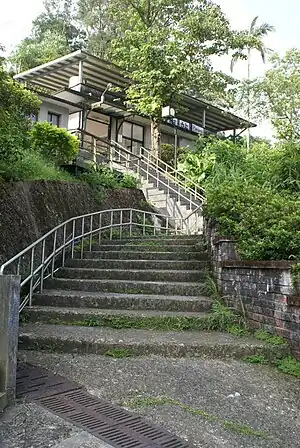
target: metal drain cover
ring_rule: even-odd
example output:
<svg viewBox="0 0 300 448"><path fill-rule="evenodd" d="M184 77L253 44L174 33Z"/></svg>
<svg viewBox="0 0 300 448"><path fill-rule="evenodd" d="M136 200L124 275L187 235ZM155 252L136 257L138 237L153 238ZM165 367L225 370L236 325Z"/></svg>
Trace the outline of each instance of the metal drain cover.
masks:
<svg viewBox="0 0 300 448"><path fill-rule="evenodd" d="M73 424L92 434L100 439L117 448L186 448L192 446L185 441L157 426L145 421L138 415L113 405L87 393L83 387L45 369L27 364L19 365L17 376L17 398L26 397Z"/></svg>

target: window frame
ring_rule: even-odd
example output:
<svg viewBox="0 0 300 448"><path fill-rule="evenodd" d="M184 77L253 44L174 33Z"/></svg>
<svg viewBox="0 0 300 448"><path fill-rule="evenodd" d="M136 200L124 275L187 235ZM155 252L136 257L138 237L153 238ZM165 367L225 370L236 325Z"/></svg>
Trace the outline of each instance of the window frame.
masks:
<svg viewBox="0 0 300 448"><path fill-rule="evenodd" d="M61 114L60 114L56 112L54 112L48 111L47 118L47 122L55 126L60 127L61 123ZM51 122L53 116L57 117L57 124L52 122L52 120ZM51 120L49 119L51 116Z"/></svg>

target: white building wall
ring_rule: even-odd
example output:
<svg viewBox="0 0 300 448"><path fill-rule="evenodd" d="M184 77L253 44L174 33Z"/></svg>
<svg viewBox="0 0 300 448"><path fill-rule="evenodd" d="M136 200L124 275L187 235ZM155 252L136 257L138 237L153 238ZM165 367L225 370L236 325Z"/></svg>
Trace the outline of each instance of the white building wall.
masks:
<svg viewBox="0 0 300 448"><path fill-rule="evenodd" d="M38 115L38 120L39 122L48 121L48 112L52 112L52 113L60 115L60 127L65 128L67 129L68 127L69 116L69 112L68 108L58 106L49 102L43 101L40 107L40 109Z"/></svg>

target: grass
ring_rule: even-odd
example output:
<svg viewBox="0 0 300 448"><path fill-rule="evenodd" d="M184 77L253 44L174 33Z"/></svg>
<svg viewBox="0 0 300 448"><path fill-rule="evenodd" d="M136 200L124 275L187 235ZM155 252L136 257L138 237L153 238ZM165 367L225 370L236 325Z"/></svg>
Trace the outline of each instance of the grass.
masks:
<svg viewBox="0 0 300 448"><path fill-rule="evenodd" d="M87 327L105 327L119 329L128 329L132 328L137 329L147 329L159 331L213 331L211 330L225 331L238 336L242 336L246 334L246 330L239 327L239 317L225 308L223 314L219 307L217 311L213 310L213 312L202 317L184 316L167 316L161 315L157 316L133 315L116 315L112 314L98 316L92 315L80 320L66 320L59 318L54 318L45 314L37 319L47 323L61 325L86 326Z"/></svg>
<svg viewBox="0 0 300 448"><path fill-rule="evenodd" d="M12 165L1 161L0 166L0 177L2 177L6 180L15 181L26 181L45 180L52 181L77 182L73 176L66 172L60 169L52 163L44 158L38 152L30 151L24 152L23 158L17 161Z"/></svg>
<svg viewBox="0 0 300 448"><path fill-rule="evenodd" d="M134 409L139 408L147 407L166 406L166 405L175 406L190 414L195 416L199 416L207 420L212 422L216 422L220 423L222 427L230 431L234 432L243 436L249 436L261 438L266 438L267 434L261 431L259 431L249 425L237 423L233 421L225 420L218 416L207 412L201 409L196 408L186 404L178 400L168 397L164 396L152 397L147 396L145 397L139 396L134 398L133 398L126 402L122 403L123 406Z"/></svg>
<svg viewBox="0 0 300 448"><path fill-rule="evenodd" d="M286 374L300 378L300 361L297 361L294 357L290 356L283 359L277 361L276 365L277 369Z"/></svg>
<svg viewBox="0 0 300 448"><path fill-rule="evenodd" d="M264 355L251 355L243 358L241 359L244 361L251 364L267 364L268 362Z"/></svg>
<svg viewBox="0 0 300 448"><path fill-rule="evenodd" d="M280 359L275 359L274 361L266 359L263 355L253 355L242 358L242 360L248 363L253 364L264 364L269 365L276 368L281 372L286 374L300 379L300 361L297 361L294 357L290 356Z"/></svg>
<svg viewBox="0 0 300 448"><path fill-rule="evenodd" d="M281 345L285 344L285 340L281 337L276 335L274 335L266 331L261 329L262 330L257 330L254 334L255 338L268 344L275 345Z"/></svg>
<svg viewBox="0 0 300 448"><path fill-rule="evenodd" d="M121 347L117 347L107 351L105 354L105 356L119 359L121 358L125 358L133 356L133 352L129 349L126 349Z"/></svg>

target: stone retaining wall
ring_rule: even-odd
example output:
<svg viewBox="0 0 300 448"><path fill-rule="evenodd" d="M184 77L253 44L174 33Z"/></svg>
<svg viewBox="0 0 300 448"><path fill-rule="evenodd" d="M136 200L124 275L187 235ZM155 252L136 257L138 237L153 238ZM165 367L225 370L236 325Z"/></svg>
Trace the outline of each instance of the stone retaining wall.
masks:
<svg viewBox="0 0 300 448"><path fill-rule="evenodd" d="M227 299L231 306L245 311L251 325L255 328L263 328L273 333L284 337L290 344L294 355L300 360L300 300L299 293L294 289L291 268L294 263L285 261L241 261L235 249L235 241L227 238L216 237L214 229L210 228L206 225L206 236L211 256L212 268L221 292Z"/></svg>

